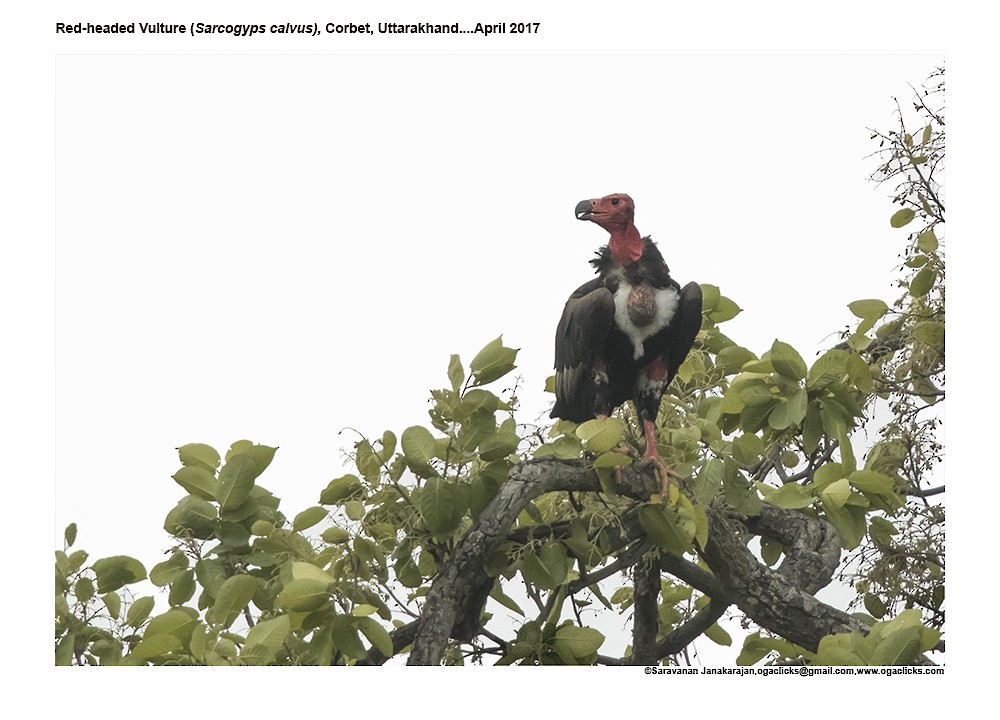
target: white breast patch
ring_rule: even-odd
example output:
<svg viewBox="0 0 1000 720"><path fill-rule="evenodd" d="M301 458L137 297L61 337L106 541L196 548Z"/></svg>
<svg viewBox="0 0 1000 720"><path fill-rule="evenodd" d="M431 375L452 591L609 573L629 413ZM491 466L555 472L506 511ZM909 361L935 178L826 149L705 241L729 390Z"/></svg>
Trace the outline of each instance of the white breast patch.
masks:
<svg viewBox="0 0 1000 720"><path fill-rule="evenodd" d="M618 288L614 295L615 309L615 323L629 338L633 343L635 351L633 358L637 360L643 356L643 345L645 340L659 332L668 325L676 312L679 300L679 294L672 288L655 289L654 294L656 310L653 320L648 324L641 327L637 326L632 322L628 310L628 300L633 286L622 279Z"/></svg>

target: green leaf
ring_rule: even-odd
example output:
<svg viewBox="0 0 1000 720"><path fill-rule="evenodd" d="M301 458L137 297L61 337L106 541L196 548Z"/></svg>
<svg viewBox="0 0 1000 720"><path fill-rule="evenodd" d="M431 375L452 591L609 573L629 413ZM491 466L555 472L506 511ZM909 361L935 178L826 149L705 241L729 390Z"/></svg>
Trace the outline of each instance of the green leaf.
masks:
<svg viewBox="0 0 1000 720"><path fill-rule="evenodd" d="M520 439L515 433L508 430L502 430L487 437L479 443L480 457L484 462L490 462L503 459L515 452L520 444Z"/></svg>
<svg viewBox="0 0 1000 720"><path fill-rule="evenodd" d="M708 314L708 318L715 323L719 323L727 321L736 317L742 310L736 303L727 297L721 296L719 300L714 307Z"/></svg>
<svg viewBox="0 0 1000 720"><path fill-rule="evenodd" d="M849 498L851 493L850 484L847 478L841 478L827 486L820 492L820 496L825 504L837 508L841 508Z"/></svg>
<svg viewBox="0 0 1000 720"><path fill-rule="evenodd" d="M707 545L709 533L709 523L705 507L701 504L691 504L691 510L695 525L694 541L704 550Z"/></svg>
<svg viewBox="0 0 1000 720"><path fill-rule="evenodd" d="M244 455L250 458L255 463L255 473L252 479L256 479L270 464L276 452L277 448L249 443L249 441L241 441L241 443L236 443L227 455L226 460L227 462L237 455ZM240 449L236 449L238 444Z"/></svg>
<svg viewBox="0 0 1000 720"><path fill-rule="evenodd" d="M470 372L475 378L475 385L483 385L493 381L507 374L516 367L514 363L518 350L502 346L502 336L487 344L473 359L470 364Z"/></svg>
<svg viewBox="0 0 1000 720"><path fill-rule="evenodd" d="M167 656L182 650L182 645L180 640L172 635L166 634L152 636L146 635L133 649L129 656L142 660L150 660L155 658Z"/></svg>
<svg viewBox="0 0 1000 720"><path fill-rule="evenodd" d="M265 665L274 661L278 653L283 647L285 640L291 632L291 618L287 615L282 615L258 622L248 633L240 658L242 663L250 665Z"/></svg>
<svg viewBox="0 0 1000 720"><path fill-rule="evenodd" d="M332 619L332 627L333 641L336 648L349 658L361 659L367 654L358 634L358 630L351 616L337 615Z"/></svg>
<svg viewBox="0 0 1000 720"><path fill-rule="evenodd" d="M351 536L349 531L340 527L334 526L324 530L321 536L324 542L331 544L341 544L349 541Z"/></svg>
<svg viewBox="0 0 1000 720"><path fill-rule="evenodd" d="M119 619L121 608L121 598L116 592L110 592L101 597L109 614L115 620Z"/></svg>
<svg viewBox="0 0 1000 720"><path fill-rule="evenodd" d="M226 571L221 562L217 559L202 559L197 562L195 566L196 576L200 585L202 586L209 597L214 599L217 595L226 579Z"/></svg>
<svg viewBox="0 0 1000 720"><path fill-rule="evenodd" d="M781 556L784 548L781 542L769 537L762 537L760 542L761 546L761 556L764 561L769 567L774 565Z"/></svg>
<svg viewBox="0 0 1000 720"><path fill-rule="evenodd" d="M915 216L915 211L910 208L903 208L894 213L890 219L890 225L894 228L900 228L911 222Z"/></svg>
<svg viewBox="0 0 1000 720"><path fill-rule="evenodd" d="M820 356L809 370L807 377L807 389L818 389L824 387L832 382L840 380L846 373L847 360L850 355L847 351L833 349Z"/></svg>
<svg viewBox="0 0 1000 720"><path fill-rule="evenodd" d="M159 635L172 635L186 645L189 641L192 633L198 621L198 616L196 611L190 608L181 608L173 607L162 614L154 617L150 620L145 630L144 637L149 638Z"/></svg>
<svg viewBox="0 0 1000 720"><path fill-rule="evenodd" d="M869 614L876 618L882 618L886 613L887 609L884 603L879 596L871 593L866 593L864 596L864 605Z"/></svg>
<svg viewBox="0 0 1000 720"><path fill-rule="evenodd" d="M172 477L177 483L189 493L206 500L215 501L218 490L218 481L213 471L201 465L184 466L176 473Z"/></svg>
<svg viewBox="0 0 1000 720"><path fill-rule="evenodd" d="M633 461L631 457L622 453L609 451L601 454L594 460L593 466L596 468L605 468L622 467L631 465Z"/></svg>
<svg viewBox="0 0 1000 720"><path fill-rule="evenodd" d="M130 606L126 614L126 624L136 629L141 626L155 606L155 601L153 597L145 596L135 600Z"/></svg>
<svg viewBox="0 0 1000 720"><path fill-rule="evenodd" d="M765 497L766 501L770 504L783 509L801 509L807 507L812 504L814 498L811 492L803 486L793 482L785 484L780 488Z"/></svg>
<svg viewBox="0 0 1000 720"><path fill-rule="evenodd" d="M651 504L643 506L640 512L640 524L646 531L651 542L675 555L680 555L691 549L697 527L692 514L688 513L689 517L682 516L679 504L676 508L668 508L663 505Z"/></svg>
<svg viewBox="0 0 1000 720"><path fill-rule="evenodd" d="M925 267L918 272L910 283L909 292L911 296L918 298L927 295L933 286L937 276L935 271L930 268Z"/></svg>
<svg viewBox="0 0 1000 720"><path fill-rule="evenodd" d="M807 413L803 425L803 448L807 454L812 454L817 448L823 433L823 428L819 406L815 403L810 403L807 409Z"/></svg>
<svg viewBox="0 0 1000 720"><path fill-rule="evenodd" d="M464 369L458 354L451 354L448 369L448 375L452 388L455 392L459 392L461 386L464 381L465 377Z"/></svg>
<svg viewBox="0 0 1000 720"><path fill-rule="evenodd" d="M744 364L758 359L756 355L749 350L739 346L733 345L722 349L716 356L716 367L727 375L740 371Z"/></svg>
<svg viewBox="0 0 1000 720"><path fill-rule="evenodd" d="M275 527L273 523L268 520L261 519L253 522L250 529L250 534L254 536L263 537L270 535L270 533L274 531Z"/></svg>
<svg viewBox="0 0 1000 720"><path fill-rule="evenodd" d="M361 480L355 475L349 474L332 480L322 492L319 500L320 504L327 505L332 505L341 504L343 501L352 497L362 489Z"/></svg>
<svg viewBox="0 0 1000 720"><path fill-rule="evenodd" d="M196 589L195 576L194 570L190 569L185 571L171 583L168 597L168 601L171 606L181 606L188 602L194 595Z"/></svg>
<svg viewBox="0 0 1000 720"><path fill-rule="evenodd" d="M515 601L504 593L500 582L496 582L489 596L503 606L511 610L521 616L525 618L525 613Z"/></svg>
<svg viewBox="0 0 1000 720"><path fill-rule="evenodd" d="M433 435L425 428L421 426L412 426L403 431L401 438L401 448L408 464L413 472L424 471L429 471L428 476L435 474L429 463L436 455L437 445Z"/></svg>
<svg viewBox="0 0 1000 720"><path fill-rule="evenodd" d="M779 402L768 416L768 425L775 430L783 430L789 427L796 426L803 421L806 415L808 406L808 396L806 391L800 388L796 388L785 398L779 398L785 402Z"/></svg>
<svg viewBox="0 0 1000 720"><path fill-rule="evenodd" d="M732 637L723 628L716 623L714 623L705 631L705 635L716 644L727 647L732 645Z"/></svg>
<svg viewBox="0 0 1000 720"><path fill-rule="evenodd" d="M764 442L758 435L750 433L743 433L733 441L733 456L741 465L748 466L753 464L759 461L765 450Z"/></svg>
<svg viewBox="0 0 1000 720"><path fill-rule="evenodd" d="M73 660L76 637L75 633L68 633L57 643L55 651L55 666L70 666Z"/></svg>
<svg viewBox="0 0 1000 720"><path fill-rule="evenodd" d="M316 579L297 579L289 582L277 596L277 604L282 607L294 612L311 612L321 608L331 599L328 584Z"/></svg>
<svg viewBox="0 0 1000 720"><path fill-rule="evenodd" d="M292 580L314 580L323 583L326 587L332 584L336 581L330 574L313 564L308 562L291 562L291 574Z"/></svg>
<svg viewBox="0 0 1000 720"><path fill-rule="evenodd" d="M850 484L860 491L867 494L887 494L893 492L895 485L895 480L889 476L870 470L862 469L852 473L849 478Z"/></svg>
<svg viewBox="0 0 1000 720"><path fill-rule="evenodd" d="M887 313L889 309L888 305L881 299L866 299L852 302L848 306L852 313L858 318L874 322L879 319Z"/></svg>
<svg viewBox="0 0 1000 720"><path fill-rule="evenodd" d="M212 607L206 614L206 620L211 624L224 629L229 627L233 623L250 601L261 582L258 578L244 574L231 576L223 582L216 595L215 601Z"/></svg>
<svg viewBox="0 0 1000 720"><path fill-rule="evenodd" d="M624 433L624 423L620 418L614 417L591 420L580 424L576 431L577 436L583 441L587 451L597 454L607 452L617 445Z"/></svg>
<svg viewBox="0 0 1000 720"><path fill-rule="evenodd" d="M920 342L941 351L945 349L945 324L941 322L931 322L920 322L914 327L913 334L914 338Z"/></svg>
<svg viewBox="0 0 1000 720"><path fill-rule="evenodd" d="M259 474L255 461L247 454L240 454L230 458L219 472L218 487L216 496L222 510L236 508L245 502L254 486L254 480Z"/></svg>
<svg viewBox="0 0 1000 720"><path fill-rule="evenodd" d="M909 665L916 657L920 648L920 631L918 627L908 626L896 630L883 639L876 647L872 658L873 664L881 666L894 665Z"/></svg>
<svg viewBox="0 0 1000 720"><path fill-rule="evenodd" d="M852 550L858 546L866 531L866 509L853 505L846 504L842 507L838 508L832 505L824 503L827 521L835 527L841 539L841 544L844 549Z"/></svg>
<svg viewBox="0 0 1000 720"><path fill-rule="evenodd" d="M182 464L187 467L200 467L211 471L214 477L214 472L219 465L221 460L219 453L213 448L207 444L195 443L191 443L178 448L179 457Z"/></svg>
<svg viewBox="0 0 1000 720"><path fill-rule="evenodd" d="M720 290L717 286L706 283L701 283L700 286L702 290L702 307L703 313L707 313L715 308L721 298Z"/></svg>
<svg viewBox="0 0 1000 720"><path fill-rule="evenodd" d="M75 543L77 536L77 523L71 523L65 528L64 535L64 540L68 548Z"/></svg>
<svg viewBox="0 0 1000 720"><path fill-rule="evenodd" d="M544 444L537 449L534 454L534 458L553 457L560 459L576 459L580 457L582 449L582 442L576 437L564 436L558 438L552 442Z"/></svg>
<svg viewBox="0 0 1000 720"><path fill-rule="evenodd" d="M362 438L355 446L355 463L359 471L368 482L374 484L378 483L382 465L380 458L375 452L373 447L368 440Z"/></svg>
<svg viewBox="0 0 1000 720"><path fill-rule="evenodd" d="M324 507L314 506L297 514L293 520L292 527L293 531L299 532L314 526L325 519L328 515L328 511Z"/></svg>
<svg viewBox="0 0 1000 720"><path fill-rule="evenodd" d="M571 625L565 625L557 629L554 639L553 646L558 653L565 658L584 659L596 653L605 641L605 636L596 629Z"/></svg>
<svg viewBox="0 0 1000 720"><path fill-rule="evenodd" d="M736 660L737 666L751 666L758 662L768 655L771 651L771 647L757 634L745 636L742 649Z"/></svg>
<svg viewBox="0 0 1000 720"><path fill-rule="evenodd" d="M564 582L572 565L571 561L561 543L550 541L541 547L537 552L524 555L521 561L521 572L524 579L534 586L546 590L553 590Z"/></svg>
<svg viewBox="0 0 1000 720"><path fill-rule="evenodd" d="M438 536L448 535L458 528L462 518L468 509L467 497L455 483L441 478L430 478L425 485L420 494L420 511L425 523L432 534Z"/></svg>
<svg viewBox="0 0 1000 720"><path fill-rule="evenodd" d="M182 538L190 536L200 539L208 539L214 532L218 515L218 511L215 505L203 499L193 495L186 495L168 514L164 523L164 529L170 534L176 537Z"/></svg>
<svg viewBox="0 0 1000 720"><path fill-rule="evenodd" d="M95 594L95 590L93 582L89 577L80 577L77 581L74 587L74 592L79 600L84 603L88 602Z"/></svg>
<svg viewBox="0 0 1000 720"><path fill-rule="evenodd" d="M391 459L395 451L397 439L393 432L385 430L382 437L379 441L381 448L379 455L381 460L386 464Z"/></svg>
<svg viewBox="0 0 1000 720"><path fill-rule="evenodd" d="M847 373L859 392L867 394L871 392L874 384L873 376L870 367L861 356L853 353L848 355L846 365Z"/></svg>
<svg viewBox="0 0 1000 720"><path fill-rule="evenodd" d="M171 583L187 569L189 565L189 561L186 555L179 550L175 550L168 559L154 566L149 573L149 580L158 587L165 587Z"/></svg>
<svg viewBox="0 0 1000 720"><path fill-rule="evenodd" d="M928 230L921 233L917 236L917 240L918 248L923 252L929 254L934 252L938 249L939 243L936 235L933 230Z"/></svg>
<svg viewBox="0 0 1000 720"><path fill-rule="evenodd" d="M93 564L92 568L96 575L98 584L97 592L103 594L117 590L126 585L144 580L147 576L147 572L141 562L128 556L121 555L100 559Z"/></svg>
<svg viewBox="0 0 1000 720"><path fill-rule="evenodd" d="M857 653L853 646L852 639L852 634L844 633L843 634L829 635L821 638L813 664L818 664L834 666L859 666L868 664L862 656Z"/></svg>
<svg viewBox="0 0 1000 720"><path fill-rule="evenodd" d="M393 656L394 652L393 642L391 637L384 627L371 617L363 617L358 620L358 627L374 648L387 658Z"/></svg>
<svg viewBox="0 0 1000 720"><path fill-rule="evenodd" d="M784 377L796 381L806 378L807 368L805 363L797 351L791 346L775 339L770 351L769 358L776 372Z"/></svg>

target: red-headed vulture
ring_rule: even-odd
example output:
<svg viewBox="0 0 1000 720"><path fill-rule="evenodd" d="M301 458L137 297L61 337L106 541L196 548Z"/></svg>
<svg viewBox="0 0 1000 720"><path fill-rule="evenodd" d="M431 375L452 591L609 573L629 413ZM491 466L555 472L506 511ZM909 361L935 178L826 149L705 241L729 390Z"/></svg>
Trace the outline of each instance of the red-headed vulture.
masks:
<svg viewBox="0 0 1000 720"><path fill-rule="evenodd" d="M610 233L610 240L591 261L598 276L574 291L565 305L555 338L556 401L550 417L579 422L609 416L614 409L631 398L644 425L646 445L644 461L653 463L660 472L664 494L668 489L668 474L672 472L661 460L655 444L655 425L661 398L691 348L701 325L702 297L700 286L692 281L682 288L672 277L658 247L647 237L642 237L634 224L634 202L626 193L579 202L575 210L577 219L592 221Z"/></svg>

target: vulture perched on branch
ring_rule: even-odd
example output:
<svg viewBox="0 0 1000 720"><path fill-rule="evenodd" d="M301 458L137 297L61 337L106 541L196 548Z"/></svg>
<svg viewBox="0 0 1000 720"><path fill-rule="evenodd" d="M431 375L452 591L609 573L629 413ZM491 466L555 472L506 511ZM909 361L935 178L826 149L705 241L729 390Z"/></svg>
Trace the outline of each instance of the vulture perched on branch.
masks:
<svg viewBox="0 0 1000 720"><path fill-rule="evenodd" d="M688 353L701 326L702 295L699 285L693 282L682 288L672 276L657 246L647 237L642 237L634 224L634 201L626 194L613 194L602 198L582 201L575 207L576 218L596 223L610 233L609 241L591 261L598 276L577 289L568 299L557 329L555 346L556 400L551 416L577 422L606 417L627 399L633 400L644 427L646 446L644 462L654 464L660 474L664 497L669 487L669 470L657 452L654 429L661 398Z"/></svg>

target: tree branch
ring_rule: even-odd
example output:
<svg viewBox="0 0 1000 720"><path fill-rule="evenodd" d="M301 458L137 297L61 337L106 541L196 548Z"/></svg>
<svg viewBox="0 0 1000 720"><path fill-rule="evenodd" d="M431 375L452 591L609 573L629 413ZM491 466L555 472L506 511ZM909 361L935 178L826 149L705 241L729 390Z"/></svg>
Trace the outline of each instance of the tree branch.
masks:
<svg viewBox="0 0 1000 720"><path fill-rule="evenodd" d="M815 650L821 637L836 632L865 631L865 627L851 616L819 601L810 594L829 583L839 561L839 541L834 530L822 521L800 513L763 504L759 517L746 521L752 532L776 537L786 546L785 559L777 571L760 564L741 539L744 530L717 508L708 507L709 540L702 554L710 573L681 558L661 555L660 567L709 595L719 603L732 602L759 625L809 649ZM450 637L467 642L478 634L482 609L495 580L484 571L486 557L504 541L521 510L534 498L552 491L600 492L600 484L595 472L578 461L530 460L512 468L509 479L463 537L429 590L408 664L439 664ZM658 486L654 476L623 467L619 494L645 501ZM625 536L642 533L625 517Z"/></svg>
<svg viewBox="0 0 1000 720"><path fill-rule="evenodd" d="M661 586L659 565L649 559L638 561L633 567L634 597L632 639L632 664L641 665L653 665L658 661L656 639L659 625L658 600Z"/></svg>
<svg viewBox="0 0 1000 720"><path fill-rule="evenodd" d="M680 652L721 618L730 605L729 601L713 598L710 603L695 614L691 619L679 626L656 645L655 652L658 661Z"/></svg>

